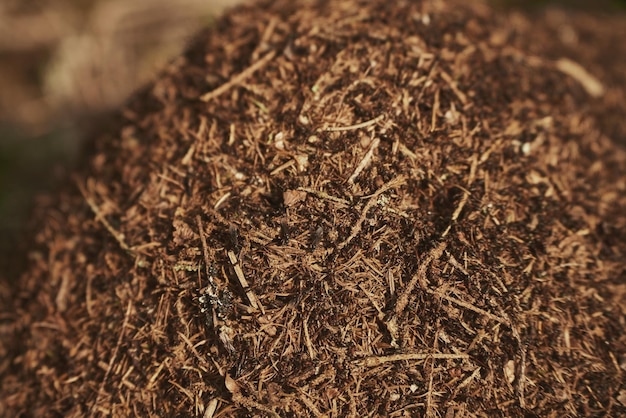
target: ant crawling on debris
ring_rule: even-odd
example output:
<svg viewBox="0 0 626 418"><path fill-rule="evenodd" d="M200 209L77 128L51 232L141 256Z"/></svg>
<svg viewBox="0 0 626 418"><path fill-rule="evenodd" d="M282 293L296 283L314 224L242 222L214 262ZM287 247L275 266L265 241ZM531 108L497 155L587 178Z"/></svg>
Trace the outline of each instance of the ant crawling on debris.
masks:
<svg viewBox="0 0 626 418"><path fill-rule="evenodd" d="M231 314L233 307L232 301L233 297L232 293L227 288L219 290L215 282L214 277L217 273L217 269L213 266L208 269L209 277L209 285L201 291L201 295L198 299L200 307L200 311L205 314L205 323L207 327L215 329L221 341L226 349L230 352L234 352L234 347L232 343L232 338L234 333L232 329L226 325L227 318Z"/></svg>
<svg viewBox="0 0 626 418"><path fill-rule="evenodd" d="M214 313L217 320L225 320L232 310L232 293L227 289L219 291L217 294L213 292L210 286L202 290L202 294L198 299L202 313L206 314L206 325L209 327L213 327L216 321L212 318Z"/></svg>

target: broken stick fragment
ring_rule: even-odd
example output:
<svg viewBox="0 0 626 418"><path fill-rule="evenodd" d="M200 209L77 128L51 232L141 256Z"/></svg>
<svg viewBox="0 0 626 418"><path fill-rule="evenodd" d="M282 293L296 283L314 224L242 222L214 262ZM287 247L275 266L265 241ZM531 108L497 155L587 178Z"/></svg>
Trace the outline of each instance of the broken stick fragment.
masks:
<svg viewBox="0 0 626 418"><path fill-rule="evenodd" d="M227 252L227 254L229 259L234 268L235 274L248 299L250 303L253 308L258 309L263 313L265 313L264 309L253 290L251 290L242 270L237 257L234 252L231 250Z"/></svg>
<svg viewBox="0 0 626 418"><path fill-rule="evenodd" d="M276 56L276 51L270 51L260 59L248 67L240 73L234 76L228 81L215 89L204 94L200 98L201 101L207 102L221 95L236 85L240 84L249 77L251 76L258 70L264 66Z"/></svg>
<svg viewBox="0 0 626 418"><path fill-rule="evenodd" d="M578 81L589 95L595 98L601 97L605 92L605 88L601 82L581 65L567 58L558 59L555 64L556 69Z"/></svg>

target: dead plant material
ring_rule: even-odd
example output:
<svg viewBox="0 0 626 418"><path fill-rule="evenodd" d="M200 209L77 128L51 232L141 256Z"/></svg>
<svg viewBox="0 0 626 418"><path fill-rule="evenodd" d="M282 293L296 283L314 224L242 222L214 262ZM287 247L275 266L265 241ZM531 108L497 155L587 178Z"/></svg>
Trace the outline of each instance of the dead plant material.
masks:
<svg viewBox="0 0 626 418"><path fill-rule="evenodd" d="M49 198L39 209L29 267L11 290L12 300L0 313L0 416L335 416L618 416L626 414L626 311L623 306L626 270L626 152L600 128L607 125L589 107L620 96L623 89L595 74L591 61L544 55L537 40L544 29L541 25L524 26L523 16L500 16L480 3L455 1L281 1L233 10L213 29L199 36L188 52L122 110L119 123L94 140L94 153L69 188Z"/></svg>

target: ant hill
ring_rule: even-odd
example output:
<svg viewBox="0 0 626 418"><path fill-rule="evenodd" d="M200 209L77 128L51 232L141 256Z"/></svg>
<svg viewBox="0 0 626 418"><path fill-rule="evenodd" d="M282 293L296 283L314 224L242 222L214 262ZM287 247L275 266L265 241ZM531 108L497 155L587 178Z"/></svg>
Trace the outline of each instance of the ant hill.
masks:
<svg viewBox="0 0 626 418"><path fill-rule="evenodd" d="M487 416L617 416L626 412L626 204L625 17L592 17L557 10L532 16L494 11L478 1L277 1L235 8L204 33L150 85L136 95L94 139L82 166L61 190L45 198L35 212L26 268L18 279L1 282L0 371L0 416L189 416L208 417L293 416L303 417L392 416L482 417Z"/></svg>

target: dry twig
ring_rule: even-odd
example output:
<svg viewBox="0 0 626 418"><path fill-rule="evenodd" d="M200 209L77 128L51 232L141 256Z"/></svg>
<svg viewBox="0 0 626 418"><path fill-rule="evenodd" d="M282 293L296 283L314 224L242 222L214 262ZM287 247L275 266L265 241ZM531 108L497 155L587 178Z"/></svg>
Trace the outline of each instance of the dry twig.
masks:
<svg viewBox="0 0 626 418"><path fill-rule="evenodd" d="M333 132L354 130L367 127L373 125L385 118L385 114L381 114L375 118L367 121L352 125L348 126L344 126L330 127L323 129L326 131Z"/></svg>
<svg viewBox="0 0 626 418"><path fill-rule="evenodd" d="M126 243L124 239L124 235L116 230L106 219L102 214L99 208L91 198L90 198L81 182L76 180L77 187L90 207L96 216L96 220L98 220L116 240L119 244L122 249L130 253L133 253L133 251Z"/></svg>
<svg viewBox="0 0 626 418"><path fill-rule="evenodd" d="M353 184L355 180L359 175L367 166L371 162L374 152L380 143L380 138L374 138L368 150L348 180L348 183Z"/></svg>
<svg viewBox="0 0 626 418"><path fill-rule="evenodd" d="M248 283L239 264L237 257L233 251L228 251L227 254L230 261L234 269L237 278L249 301L251 305L254 309L260 309L263 314L265 313L264 308L258 299L254 291L250 288Z"/></svg>
<svg viewBox="0 0 626 418"><path fill-rule="evenodd" d="M398 354L386 356L375 356L357 360L355 362L357 365L365 367L373 367L381 365L388 362L407 361L422 361L431 358L436 360L455 359L469 359L469 354L456 354L434 353L401 353L403 354Z"/></svg>
<svg viewBox="0 0 626 418"><path fill-rule="evenodd" d="M480 308L472 304L445 294L437 290L426 289L427 292L434 295L442 298L457 305L487 317L495 321L510 327L512 323L505 318L495 315Z"/></svg>
<svg viewBox="0 0 626 418"><path fill-rule="evenodd" d="M271 51L240 73L234 76L227 82L215 89L201 96L200 100L207 102L221 95L236 85L240 84L265 65L275 57L277 51Z"/></svg>
<svg viewBox="0 0 626 418"><path fill-rule="evenodd" d="M104 392L104 388L106 384L114 364L117 359L117 356L124 337L130 316L132 306L132 302L133 301L129 300L127 306L126 312L124 318L116 345L112 355L109 361L108 366L102 381L99 388L96 398L90 409L89 415L94 417L95 413L94 408L97 407Z"/></svg>
<svg viewBox="0 0 626 418"><path fill-rule="evenodd" d="M406 307L409 297L412 293L415 287L419 282L424 290L428 291L426 281L425 283L426 273L432 262L439 259L448 245L445 241L440 243L435 247L433 247L420 263L417 273L413 276L400 295L396 302L394 311L395 315L400 315Z"/></svg>
<svg viewBox="0 0 626 418"><path fill-rule="evenodd" d="M346 247L359 233L370 209L378 203L377 198L383 193L393 188L398 187L405 183L406 179L404 175L401 175L394 178L382 186L372 195L366 196L369 200L363 209L359 218L353 227L349 236L337 246L337 250L340 250Z"/></svg>

